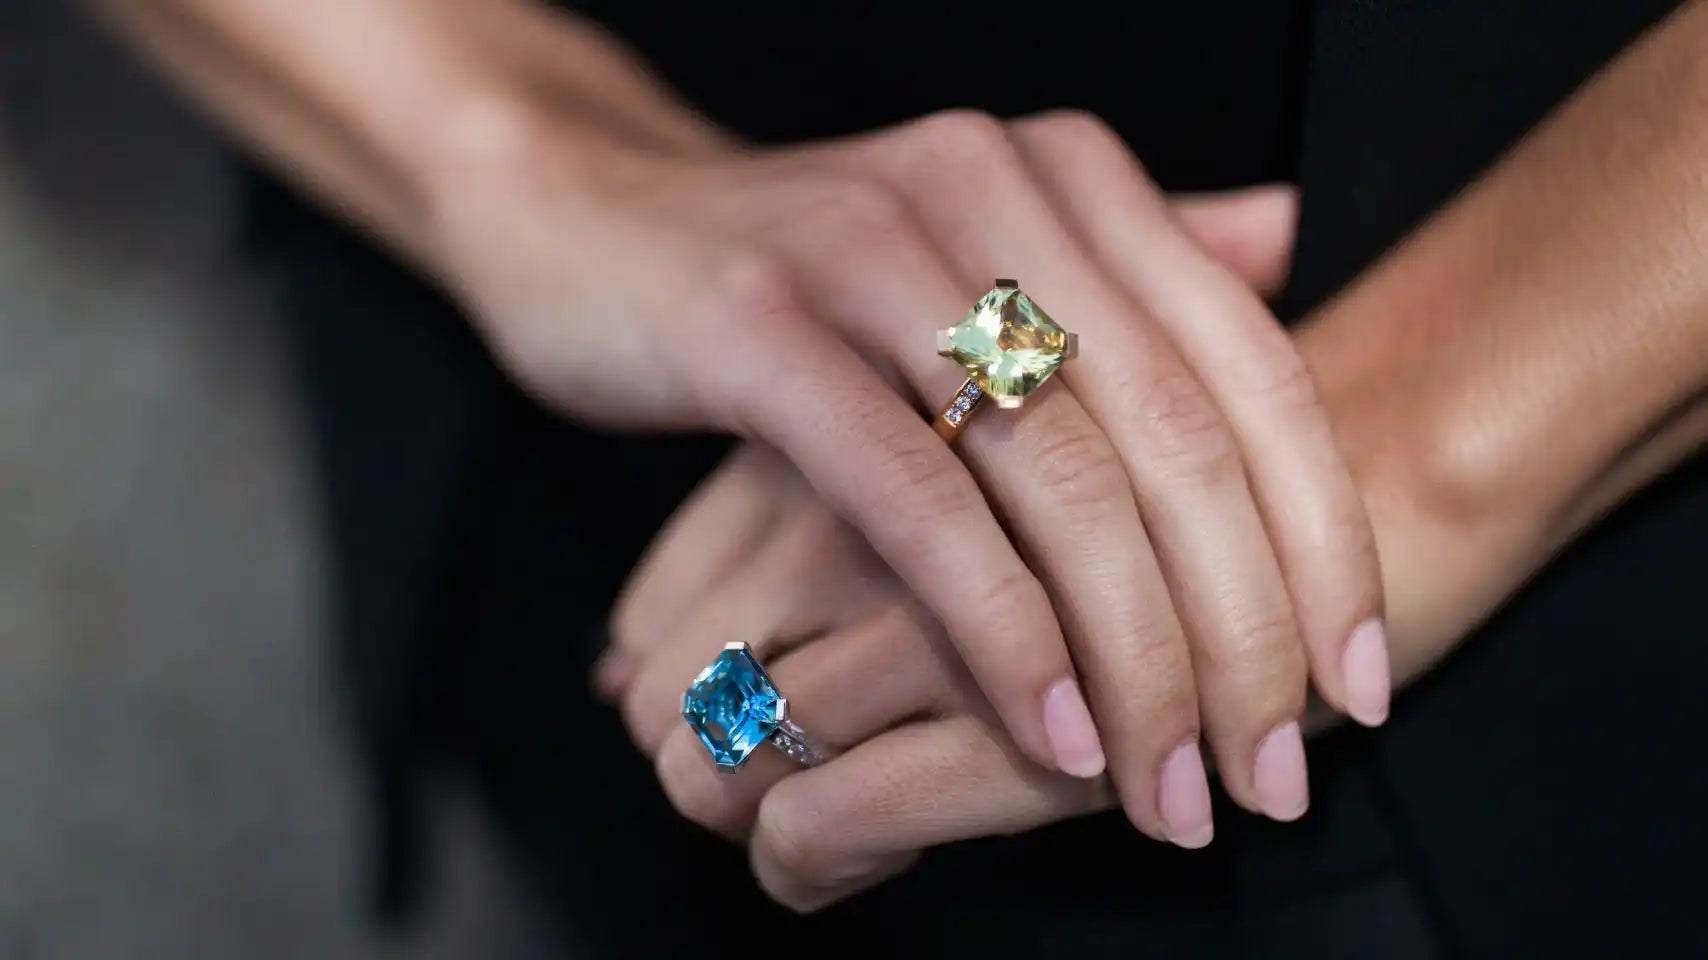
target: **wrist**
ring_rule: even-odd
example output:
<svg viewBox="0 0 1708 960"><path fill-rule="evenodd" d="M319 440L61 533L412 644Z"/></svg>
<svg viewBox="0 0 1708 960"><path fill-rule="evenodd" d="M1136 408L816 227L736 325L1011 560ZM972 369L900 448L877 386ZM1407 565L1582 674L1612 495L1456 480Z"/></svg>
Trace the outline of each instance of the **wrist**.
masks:
<svg viewBox="0 0 1708 960"><path fill-rule="evenodd" d="M1432 365L1383 304L1382 291L1361 284L1325 308L1298 334L1297 343L1318 384L1340 448L1357 483L1376 538L1386 600L1394 683L1401 686L1422 674L1524 582L1546 556L1552 507L1570 492L1570 478L1555 477L1553 490L1539 490L1530 470L1513 470L1501 445L1486 441L1493 425L1487 408L1475 403L1475 383L1453 377L1454 364ZM1511 444L1517 455L1523 456L1523 444Z"/></svg>

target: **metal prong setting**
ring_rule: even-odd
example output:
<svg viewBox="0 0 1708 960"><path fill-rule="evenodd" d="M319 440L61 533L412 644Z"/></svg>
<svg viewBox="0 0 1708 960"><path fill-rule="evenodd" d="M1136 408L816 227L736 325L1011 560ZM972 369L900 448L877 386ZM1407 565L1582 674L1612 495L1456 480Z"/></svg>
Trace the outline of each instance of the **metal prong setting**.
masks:
<svg viewBox="0 0 1708 960"><path fill-rule="evenodd" d="M953 442L965 421L985 395L976 382L977 370L965 381L962 388L932 423L934 431L946 442ZM955 358L952 345L955 326L937 330L937 351L940 356ZM1026 398L1022 396L997 395L992 397L998 407L1007 410L1017 410L1023 406ZM1079 347L1077 334L1066 332L1061 355L1062 360L1071 359L1077 356ZM1018 290L1020 286L1015 279L998 277L993 281L997 289Z"/></svg>
<svg viewBox="0 0 1708 960"><path fill-rule="evenodd" d="M953 357L952 337L955 328L949 327L940 329L936 332L936 341L937 351L940 356L947 357Z"/></svg>
<svg viewBox="0 0 1708 960"><path fill-rule="evenodd" d="M732 641L726 643L723 647L724 650L734 652L750 651L749 644L744 641Z"/></svg>
<svg viewBox="0 0 1708 960"><path fill-rule="evenodd" d="M788 715L789 701L783 697L779 697L775 706L775 717L779 723L788 719Z"/></svg>

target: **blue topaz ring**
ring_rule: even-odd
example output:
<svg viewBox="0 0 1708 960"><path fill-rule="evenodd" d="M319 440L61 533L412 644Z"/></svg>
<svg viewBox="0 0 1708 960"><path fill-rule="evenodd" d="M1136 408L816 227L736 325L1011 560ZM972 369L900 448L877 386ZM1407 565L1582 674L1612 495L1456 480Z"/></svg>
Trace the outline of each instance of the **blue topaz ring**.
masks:
<svg viewBox="0 0 1708 960"><path fill-rule="evenodd" d="M732 642L696 677L683 696L681 712L721 772L733 772L766 742L797 762L810 767L822 763L826 756L814 740L788 716L789 703L779 692L746 642Z"/></svg>

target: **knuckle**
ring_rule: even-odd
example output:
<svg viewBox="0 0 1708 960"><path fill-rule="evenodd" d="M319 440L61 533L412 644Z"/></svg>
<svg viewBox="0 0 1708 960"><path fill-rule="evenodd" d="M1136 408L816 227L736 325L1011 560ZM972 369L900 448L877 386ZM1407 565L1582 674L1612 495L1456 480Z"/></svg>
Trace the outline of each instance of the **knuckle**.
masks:
<svg viewBox="0 0 1708 960"><path fill-rule="evenodd" d="M1117 452L1107 439L1094 430L1069 430L1056 431L1043 440L1037 453L1037 479L1040 486L1051 494L1055 502L1069 508L1106 505L1124 499L1130 503L1132 499L1132 487Z"/></svg>
<svg viewBox="0 0 1708 960"><path fill-rule="evenodd" d="M1145 729L1156 732L1147 739L1170 746L1197 733L1199 712L1198 693L1192 660L1184 632L1176 622L1165 627L1144 631L1131 643L1136 652L1127 674L1135 678L1142 678L1147 692L1138 701L1146 718Z"/></svg>
<svg viewBox="0 0 1708 960"><path fill-rule="evenodd" d="M746 323L791 319L797 313L797 302L790 270L782 259L762 250L742 249L729 253L717 267L711 282L712 300L724 307L724 317Z"/></svg>
<svg viewBox="0 0 1708 960"><path fill-rule="evenodd" d="M1179 627L1164 631L1148 632L1140 637L1134 644L1138 651L1132 674L1143 678L1165 692L1158 700L1158 712L1165 713L1195 702L1193 668L1184 633ZM1164 710L1162 701L1170 697L1176 698Z"/></svg>
<svg viewBox="0 0 1708 960"><path fill-rule="evenodd" d="M637 581L632 589L624 591L606 624L611 646L618 649L635 650L644 646L653 629L648 612L657 608L644 579Z"/></svg>
<svg viewBox="0 0 1708 960"><path fill-rule="evenodd" d="M819 563L828 558L838 562L857 552L857 540L840 516L818 502L810 502L783 518L779 523L778 541L788 551L785 555L805 561L809 559Z"/></svg>
<svg viewBox="0 0 1708 960"><path fill-rule="evenodd" d="M918 512L908 518L914 525L935 527L936 522L966 513L978 502L965 473L958 468L959 463L940 446L930 446L893 434L878 437L876 464L869 476L882 478L884 499Z"/></svg>
<svg viewBox="0 0 1708 960"><path fill-rule="evenodd" d="M782 900L787 888L779 880L792 880L810 885L825 882L831 854L823 838L827 832L818 828L810 811L798 803L787 800L779 792L773 791L761 802L755 832L762 840L770 860L785 876L769 878L767 892Z"/></svg>
<svg viewBox="0 0 1708 960"><path fill-rule="evenodd" d="M728 835L735 831L735 817L724 789L714 778L719 775L706 769L704 765L696 762L697 758L684 752L668 749L661 751L654 770L666 797L678 814L691 822L717 833Z"/></svg>
<svg viewBox="0 0 1708 960"><path fill-rule="evenodd" d="M663 738L667 728L661 721L655 708L657 700L650 682L643 678L633 684L623 697L620 709L624 724L635 744L648 756L652 755Z"/></svg>
<svg viewBox="0 0 1708 960"><path fill-rule="evenodd" d="M1106 149L1112 147L1124 147L1124 143L1117 133L1098 115L1082 108L1059 108L1048 111L1028 122L1040 135L1045 135L1067 147L1082 149Z"/></svg>
<svg viewBox="0 0 1708 960"><path fill-rule="evenodd" d="M1313 414L1320 413L1321 409L1316 382L1307 364L1290 343L1282 343L1277 347L1264 374L1254 386L1255 391L1273 407L1287 412Z"/></svg>
<svg viewBox="0 0 1708 960"><path fill-rule="evenodd" d="M1237 446L1219 407L1188 370L1181 368L1154 378L1145 389L1141 399L1143 421L1156 444L1155 460L1177 479L1192 481L1223 480L1243 470Z"/></svg>
<svg viewBox="0 0 1708 960"><path fill-rule="evenodd" d="M1023 567L998 576L972 595L977 600L967 608L978 610L985 637L1008 637L1000 647L996 644L979 644L991 651L1002 650L1002 655L987 662L1001 665L1001 675L1015 678L1022 690L1040 695L1068 669L1065 647L1058 641L1046 643L1042 640L1056 634L1056 619L1042 584ZM980 675L980 684L984 687L987 678ZM978 665L968 664L977 673Z"/></svg>
<svg viewBox="0 0 1708 960"><path fill-rule="evenodd" d="M1373 612L1380 606L1379 601L1383 591L1381 567L1374 536L1364 504L1355 487L1350 486L1345 494L1333 498L1324 511L1322 519L1310 533L1312 550L1320 550L1330 568L1342 571L1354 602L1359 606L1358 612Z"/></svg>
<svg viewBox="0 0 1708 960"><path fill-rule="evenodd" d="M1146 198L1156 201L1154 207L1147 206L1139 212L1149 216L1160 211L1163 196L1141 161L1121 134L1095 113L1079 108L1058 108L1015 122L1016 131L1034 141L1048 144L1053 152L1075 164L1080 173L1095 176L1118 176L1143 185Z"/></svg>
<svg viewBox="0 0 1708 960"><path fill-rule="evenodd" d="M922 141L947 157L962 157L980 154L1007 144L1008 140L1004 122L988 112L974 109L956 108L929 114L914 122L914 131Z"/></svg>
<svg viewBox="0 0 1708 960"><path fill-rule="evenodd" d="M1163 688L1146 707L1148 729L1153 731L1153 738L1160 747L1159 754L1165 754L1181 743L1198 738L1200 705L1189 677L1182 681ZM1167 760L1166 755L1147 758L1156 761Z"/></svg>
<svg viewBox="0 0 1708 960"><path fill-rule="evenodd" d="M901 197L886 185L876 180L861 178L846 178L828 182L815 189L810 204L818 221L840 235L849 235L882 237L895 234L907 220L906 209Z"/></svg>
<svg viewBox="0 0 1708 960"><path fill-rule="evenodd" d="M1298 628L1290 609L1276 604L1251 611L1231 624L1228 639L1224 647L1212 655L1213 666L1247 676L1250 683L1262 686L1286 683L1304 676L1306 665Z"/></svg>
<svg viewBox="0 0 1708 960"><path fill-rule="evenodd" d="M925 168L938 171L949 182L960 184L965 189L976 189L1009 176L1021 166L1019 154L1002 120L988 113L967 109L953 109L929 115L915 122L913 132L927 161Z"/></svg>

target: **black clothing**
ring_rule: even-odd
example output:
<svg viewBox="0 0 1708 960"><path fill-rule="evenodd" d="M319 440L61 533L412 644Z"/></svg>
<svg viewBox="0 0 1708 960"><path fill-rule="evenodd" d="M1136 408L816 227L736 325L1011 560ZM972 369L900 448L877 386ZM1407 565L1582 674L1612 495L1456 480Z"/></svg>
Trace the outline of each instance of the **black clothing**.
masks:
<svg viewBox="0 0 1708 960"><path fill-rule="evenodd" d="M678 821L611 713L584 694L599 627L616 588L660 520L724 448L720 441L645 440L592 434L537 410L501 377L449 303L359 240L265 184L256 193L255 240L283 273L320 446L339 573L342 653L357 732L379 802L385 907L406 907L415 871L418 786L431 769L454 766L475 782L533 890L587 957L713 956L759 930L804 956L850 955L865 944L897 955L1394 957L1708 955L1708 913L1700 909L1708 784L1696 737L1708 724L1700 689L1708 611L1708 463L1699 458L1625 507L1553 564L1430 678L1400 695L1383 731L1341 730L1312 745L1313 810L1302 824L1280 827L1219 803L1215 844L1191 854L1146 841L1114 814L936 851L910 876L816 918L798 920L748 894L742 854ZM1317 0L1053 5L1023 17L963 16L923 3L830 6L748 0L715 5L609 0L585 5L719 122L756 141L786 141L883 125L944 107L977 106L1006 116L1053 106L1087 107L1110 121L1168 190L1296 180L1304 195L1300 239L1282 315L1293 318L1334 292L1475 175L1672 4L1663 0Z"/></svg>

